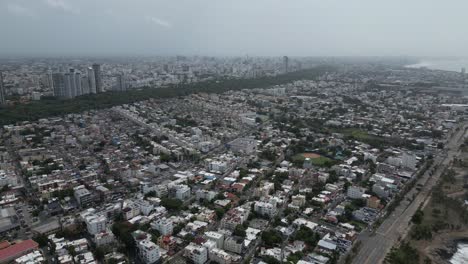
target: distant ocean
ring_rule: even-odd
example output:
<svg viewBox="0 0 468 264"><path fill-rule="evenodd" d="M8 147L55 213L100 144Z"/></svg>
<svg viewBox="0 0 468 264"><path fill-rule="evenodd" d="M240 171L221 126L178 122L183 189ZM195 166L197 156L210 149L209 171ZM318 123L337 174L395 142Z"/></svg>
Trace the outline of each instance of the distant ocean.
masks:
<svg viewBox="0 0 468 264"><path fill-rule="evenodd" d="M450 260L450 263L453 264L464 264L468 263L468 243L464 242L463 243L459 243L457 246L457 250Z"/></svg>
<svg viewBox="0 0 468 264"><path fill-rule="evenodd" d="M429 69L439 70L452 71L461 72L461 69L464 68L468 69L468 59L443 59L445 60L439 59L437 59L432 60L422 60L419 62L415 64L407 65L404 67L412 68L416 68L425 67Z"/></svg>

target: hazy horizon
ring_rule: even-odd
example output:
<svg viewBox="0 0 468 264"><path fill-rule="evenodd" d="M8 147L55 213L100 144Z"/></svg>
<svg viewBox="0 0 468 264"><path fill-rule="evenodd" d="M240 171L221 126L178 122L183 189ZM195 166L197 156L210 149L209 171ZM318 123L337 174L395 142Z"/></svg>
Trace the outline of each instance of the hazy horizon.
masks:
<svg viewBox="0 0 468 264"><path fill-rule="evenodd" d="M2 37L0 44L0 56L132 56L157 55L162 56L179 55L236 56L334 56L363 56L468 57L468 35L464 34L468 1L454 0L449 3L432 0L417 0L409 2L401 0L385 2L369 0L328 1L308 0L283 1L277 0L236 1L206 0L195 1L191 0L156 1L144 0L127 1L123 0L82 0L78 1L64 0L3 0L0 4L0 33Z"/></svg>

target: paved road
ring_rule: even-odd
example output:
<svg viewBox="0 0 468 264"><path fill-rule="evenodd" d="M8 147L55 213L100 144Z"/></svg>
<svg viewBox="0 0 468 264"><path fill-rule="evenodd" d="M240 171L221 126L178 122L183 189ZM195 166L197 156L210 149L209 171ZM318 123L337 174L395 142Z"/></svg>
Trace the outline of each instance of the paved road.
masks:
<svg viewBox="0 0 468 264"><path fill-rule="evenodd" d="M385 220L379 227L373 235L368 231L363 232L358 238L362 243L361 249L354 259L352 263L357 264L373 264L382 263L386 255L394 244L408 232L409 223L411 218L420 205L429 197L430 192L445 169L456 155L464 135L467 128L467 124L463 123L460 130L454 132L448 141L446 149L441 154L434 158L433 166L418 180L417 185L421 184L423 186L419 192L414 188L410 190L397 208Z"/></svg>

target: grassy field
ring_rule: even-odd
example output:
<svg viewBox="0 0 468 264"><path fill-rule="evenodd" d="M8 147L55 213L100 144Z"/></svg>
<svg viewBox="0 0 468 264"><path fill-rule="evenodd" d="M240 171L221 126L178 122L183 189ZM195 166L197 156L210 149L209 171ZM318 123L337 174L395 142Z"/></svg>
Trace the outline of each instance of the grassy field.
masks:
<svg viewBox="0 0 468 264"><path fill-rule="evenodd" d="M326 157L320 156L321 157L311 159L313 165L318 166L325 166L327 163L332 161L331 159Z"/></svg>
<svg viewBox="0 0 468 264"><path fill-rule="evenodd" d="M419 144L415 144L414 140L412 141L398 137L386 137L375 135L370 134L366 131L361 129L355 128L335 128L330 130L331 132L343 134L345 137L359 141L368 144L373 147L382 148L390 146L397 147L405 147L411 149L421 149L424 147Z"/></svg>
<svg viewBox="0 0 468 264"><path fill-rule="evenodd" d="M348 128L344 129L341 129L335 132L340 133L344 134L343 135L352 137L356 139L357 140L365 142L366 141L373 140L377 140L382 138L380 137L368 134L369 133L365 131L360 129L354 128Z"/></svg>
<svg viewBox="0 0 468 264"><path fill-rule="evenodd" d="M333 162L333 160L329 158L325 157L315 153L302 153L295 155L292 159L293 163L295 163L297 165L303 164L305 158L310 158L311 160L312 165L321 167L323 166L327 166L327 164L329 164Z"/></svg>

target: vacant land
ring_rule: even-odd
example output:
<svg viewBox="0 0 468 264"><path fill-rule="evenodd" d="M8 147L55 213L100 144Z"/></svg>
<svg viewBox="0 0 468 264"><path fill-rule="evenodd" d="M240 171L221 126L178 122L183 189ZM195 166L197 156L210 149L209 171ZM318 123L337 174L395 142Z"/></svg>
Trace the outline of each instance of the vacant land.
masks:
<svg viewBox="0 0 468 264"><path fill-rule="evenodd" d="M468 157L468 153L463 152L460 162L455 162L453 167L445 172L437 186L433 189L431 198L425 207L421 211L418 216L413 217L413 225L408 236L410 244L414 246L418 252L421 261L433 261L430 263L446 263L446 258L450 257L454 249L457 240L464 238L468 235L468 211L463 202L468 198L467 180L468 182L467 169L463 161Z"/></svg>

